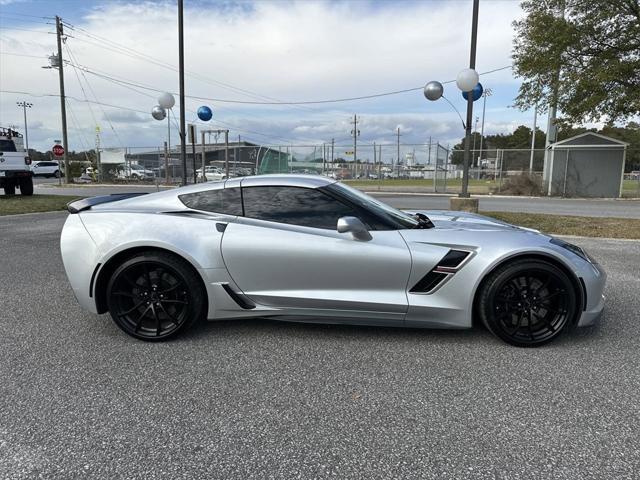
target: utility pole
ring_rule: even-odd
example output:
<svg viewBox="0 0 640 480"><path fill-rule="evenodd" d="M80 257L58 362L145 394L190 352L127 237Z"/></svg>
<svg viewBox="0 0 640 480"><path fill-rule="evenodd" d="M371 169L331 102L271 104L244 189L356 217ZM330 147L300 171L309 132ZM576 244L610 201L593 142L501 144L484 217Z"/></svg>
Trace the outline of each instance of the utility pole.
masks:
<svg viewBox="0 0 640 480"><path fill-rule="evenodd" d="M240 156L242 152L241 151L241 147L240 142L241 144L241 137L239 133L238 138L238 145L236 149L235 148L234 161L234 175L237 176L237 172L238 156Z"/></svg>
<svg viewBox="0 0 640 480"><path fill-rule="evenodd" d="M57 62L58 60L59 79L60 91L61 113L62 123L63 145L64 148L63 161L65 169L65 183L71 183L72 179L70 173L69 161L67 156L68 152L68 139L67 132L66 109L66 101L64 85L64 77L63 66L62 49L63 25L59 16L56 16L56 31L58 55Z"/></svg>
<svg viewBox="0 0 640 480"><path fill-rule="evenodd" d="M28 154L29 151L28 134L27 120L26 111L27 108L31 108L34 104L24 101L20 102L16 102L18 106L23 108L24 119L25 141L25 148Z"/></svg>
<svg viewBox="0 0 640 480"><path fill-rule="evenodd" d="M322 175L326 174L325 173L326 154L326 143L323 142L322 149Z"/></svg>
<svg viewBox="0 0 640 480"><path fill-rule="evenodd" d="M164 145L164 155L165 175L165 184L168 185L169 183L168 161L168 153L169 155L168 148L168 144L165 140Z"/></svg>
<svg viewBox="0 0 640 480"><path fill-rule="evenodd" d="M189 140L192 146L192 160L194 185L197 183L196 154L196 149L197 135L196 128L195 124L189 124Z"/></svg>
<svg viewBox="0 0 640 480"><path fill-rule="evenodd" d="M333 164L334 162L334 150L335 142L334 138L332 138L331 145L331 163ZM333 165L332 166L333 169Z"/></svg>
<svg viewBox="0 0 640 480"><path fill-rule="evenodd" d="M183 11L183 0L178 0L178 29L179 51L179 87L180 117L180 129L179 133L181 141L180 153L183 172L183 177L182 181L183 185L187 185L187 172L186 149L186 129L185 96L184 71L184 46Z"/></svg>
<svg viewBox="0 0 640 480"><path fill-rule="evenodd" d="M95 130L95 140L96 162L96 166L98 171L97 180L101 181L102 174L101 157L100 151L101 145L100 131L100 127L96 125Z"/></svg>
<svg viewBox="0 0 640 480"><path fill-rule="evenodd" d="M400 138L401 136L400 131L400 127L397 127L397 174L399 178L400 174Z"/></svg>
<svg viewBox="0 0 640 480"><path fill-rule="evenodd" d="M225 173L228 180L230 172L229 167L229 131L227 128L225 131L224 129L225 137Z"/></svg>
<svg viewBox="0 0 640 480"><path fill-rule="evenodd" d="M354 159L354 167L357 178L357 143L357 138L360 134L360 132L357 127L359 120L357 119L357 115L354 114L354 117L352 122L353 124L353 130L352 128L351 133L353 136L353 143L354 147L353 151Z"/></svg>
<svg viewBox="0 0 640 480"><path fill-rule="evenodd" d="M202 178L202 182L206 182L205 161L206 157L205 150L205 130L201 131L201 158Z"/></svg>
<svg viewBox="0 0 640 480"><path fill-rule="evenodd" d="M467 96L467 111L465 129L465 143L464 156L462 189L459 196L462 198L469 198L468 188L469 176L471 137L471 132L473 116L473 95L469 92ZM475 70L476 59L477 39L479 4L479 0L473 0L472 26L470 55L469 68Z"/></svg>

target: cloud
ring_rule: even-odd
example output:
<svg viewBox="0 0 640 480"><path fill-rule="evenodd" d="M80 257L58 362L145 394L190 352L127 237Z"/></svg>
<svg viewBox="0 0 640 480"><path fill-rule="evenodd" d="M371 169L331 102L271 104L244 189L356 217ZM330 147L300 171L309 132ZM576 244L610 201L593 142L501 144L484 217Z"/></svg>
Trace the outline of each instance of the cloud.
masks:
<svg viewBox="0 0 640 480"><path fill-rule="evenodd" d="M103 113L102 118L103 122L107 122L126 123L124 124L133 123L144 123L148 122L148 118L140 114L135 112L123 111L119 111L115 110L108 114Z"/></svg>
<svg viewBox="0 0 640 480"><path fill-rule="evenodd" d="M202 97L265 101L270 99L299 100L349 97L419 86L431 79L452 80L468 59L471 2L255 2L223 2L188 4L185 14L186 93ZM406 142L427 141L430 135L443 141L461 137L458 116L443 102L427 103L420 91L368 101L308 106L255 106L200 100L187 100L187 121L194 121L197 107L206 103L214 109L213 127L232 128L232 135L269 143L320 143L349 136L352 113L360 114L362 139L393 140L392 133L399 124ZM178 91L176 13L174 2L104 2L74 24L73 36L67 39L63 56L98 72L162 90ZM166 136L166 123L152 120L149 113L156 102L157 93L130 85L117 85L93 74L76 72L68 65L65 71L67 94L81 100L85 98L123 107L119 109L68 100L70 140L74 149L92 145L96 121L102 125L103 145L161 145ZM56 94L58 72L40 68L56 45L49 26L29 26L44 32L2 32L0 51L43 56L43 60L27 57L1 56L0 83L5 90ZM485 2L481 4L477 67L481 71L510 64L512 20L522 13L518 5L510 2ZM35 104L29 116L48 127L33 130L32 141L46 148L60 126L58 98L26 98ZM513 93L517 85L508 70L487 77L496 94L487 103L506 107L513 95L500 98L500 91ZM2 93L0 97L1 123L23 123L14 102L23 99L21 95ZM465 107L454 86L445 85L445 92L462 112ZM513 110L494 113L493 123L520 115ZM107 126L103 109L114 124L117 136Z"/></svg>

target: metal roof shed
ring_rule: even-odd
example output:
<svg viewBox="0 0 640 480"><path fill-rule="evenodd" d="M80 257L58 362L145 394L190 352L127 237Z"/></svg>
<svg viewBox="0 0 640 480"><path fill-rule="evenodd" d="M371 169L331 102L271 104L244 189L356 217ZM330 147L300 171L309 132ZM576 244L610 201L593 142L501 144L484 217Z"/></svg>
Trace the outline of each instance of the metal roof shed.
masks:
<svg viewBox="0 0 640 480"><path fill-rule="evenodd" d="M593 132L587 132L550 145L543 172L543 184L544 192L548 195L572 197L601 197L612 198L621 197L624 168L628 143Z"/></svg>

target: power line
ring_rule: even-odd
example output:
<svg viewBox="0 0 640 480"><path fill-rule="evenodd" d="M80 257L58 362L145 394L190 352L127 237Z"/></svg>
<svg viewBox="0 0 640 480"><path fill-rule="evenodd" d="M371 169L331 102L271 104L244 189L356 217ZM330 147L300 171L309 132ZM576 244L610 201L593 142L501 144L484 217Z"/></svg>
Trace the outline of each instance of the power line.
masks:
<svg viewBox="0 0 640 480"><path fill-rule="evenodd" d="M29 14L26 14L18 12L12 12L8 13L3 11L2 15L5 16L15 16L32 18L45 19L56 19L52 16L49 17L45 16L41 16Z"/></svg>
<svg viewBox="0 0 640 480"><path fill-rule="evenodd" d="M84 98L87 103L87 105L94 123L97 127L98 123L91 107L91 103L88 102L88 98L85 90L80 79L78 72L76 68L73 68L74 73L76 77ZM67 45L65 43L65 47L67 50L67 54L68 52L70 57L71 57L71 53L70 53Z"/></svg>
<svg viewBox="0 0 640 480"><path fill-rule="evenodd" d="M107 113L102 105L98 104L100 109L102 112L118 142L119 142L121 147L124 147L123 143L120 137L114 127ZM99 101L97 96L90 83L81 69L80 71L85 81L95 100ZM66 44L67 51L74 62L77 63L77 59L71 50L69 45ZM77 70L74 66L74 70L77 76ZM98 122L96 122L96 126L99 127Z"/></svg>
<svg viewBox="0 0 640 480"><path fill-rule="evenodd" d="M6 27L0 26L0 30L11 31L22 31L38 33L50 34L54 34L55 32L44 31L40 30L31 29L27 29L16 27L12 27L8 28Z"/></svg>
<svg viewBox="0 0 640 480"><path fill-rule="evenodd" d="M94 75L105 80L151 98L155 98L155 96L136 90L132 85L138 88L144 89L158 93L164 92L165 90L160 89L146 85L140 84L126 80L113 77L104 73L99 73L77 63L73 64L67 61L65 63L69 64L75 68L79 68L80 70ZM216 119L214 121L231 127L239 131L251 133L269 138L279 138L288 143L292 140L286 138L257 132L248 130L241 129L230 124L226 124ZM193 115L197 115L196 111L189 110ZM235 110L225 109L232 112ZM187 98L191 98L191 96L186 96ZM253 115L247 115L251 117Z"/></svg>
<svg viewBox="0 0 640 480"><path fill-rule="evenodd" d="M106 38L89 32L87 30L65 23L71 29L101 43L97 43L82 37L73 37L76 39L132 58L138 59L142 59L157 66L176 72L179 70L176 67L164 61L130 48ZM196 72L186 70L185 74L195 79L233 91L251 97L276 102L282 102L278 99L262 95L233 85L206 77ZM300 107L296 105L292 106L307 110L311 110L307 107Z"/></svg>
<svg viewBox="0 0 640 480"><path fill-rule="evenodd" d="M234 100L192 95L185 95L186 98L215 102L240 104L259 105L283 105L306 104L317 104L336 103L376 98L421 90L425 87L423 86L412 88L356 97L322 100L291 102L265 102L241 100ZM83 69L88 73L131 86L157 92L163 92L164 90L133 82L126 80L118 79L112 76L98 73L84 66L74 65ZM507 66L480 73L480 75L486 75L507 69L512 68L512 65ZM445 84L454 83L456 80L449 80L441 83Z"/></svg>
<svg viewBox="0 0 640 480"><path fill-rule="evenodd" d="M0 52L0 55L5 55L23 57L37 58L42 60L43 59L47 58L47 55L44 54L39 56L37 55L33 55L16 53L4 52Z"/></svg>
<svg viewBox="0 0 640 480"><path fill-rule="evenodd" d="M114 108L122 110L126 110L138 113L144 114L148 114L150 112L135 109L128 107L106 103L104 102L98 102L89 100L85 100L72 96L66 95L66 98L82 103L90 103L97 104ZM13 94L28 95L34 97L54 97L59 98L61 94L36 94L31 92L11 90L7 90L1 89L0 93L8 93Z"/></svg>

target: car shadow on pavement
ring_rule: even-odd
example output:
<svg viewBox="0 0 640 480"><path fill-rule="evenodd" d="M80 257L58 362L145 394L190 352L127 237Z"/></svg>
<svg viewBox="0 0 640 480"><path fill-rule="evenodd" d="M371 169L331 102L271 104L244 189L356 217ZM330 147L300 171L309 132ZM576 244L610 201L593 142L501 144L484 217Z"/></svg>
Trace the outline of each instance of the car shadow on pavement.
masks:
<svg viewBox="0 0 640 480"><path fill-rule="evenodd" d="M210 336L227 336L232 337L237 335L258 336L275 336L291 339L299 338L304 339L314 338L329 339L364 340L378 339L405 341L433 339L439 343L464 343L480 341L484 343L494 341L493 336L483 328L476 327L469 329L447 329L413 328L340 324L315 323L296 321L285 321L266 318L229 320L219 321L205 321L197 324L178 338L193 341Z"/></svg>
<svg viewBox="0 0 640 480"><path fill-rule="evenodd" d="M245 319L199 322L188 331L178 337L176 341L182 340L196 342L211 337L262 336L269 337L274 335L282 338L319 339L325 340L333 338L337 339L366 341L383 339L389 341L429 341L440 344L487 344L508 345L493 335L482 326L476 325L469 329L408 328L400 327L315 323L296 321L285 321L266 318ZM566 345L590 343L602 336L602 323L598 322L592 327L572 328L543 348L561 347Z"/></svg>

